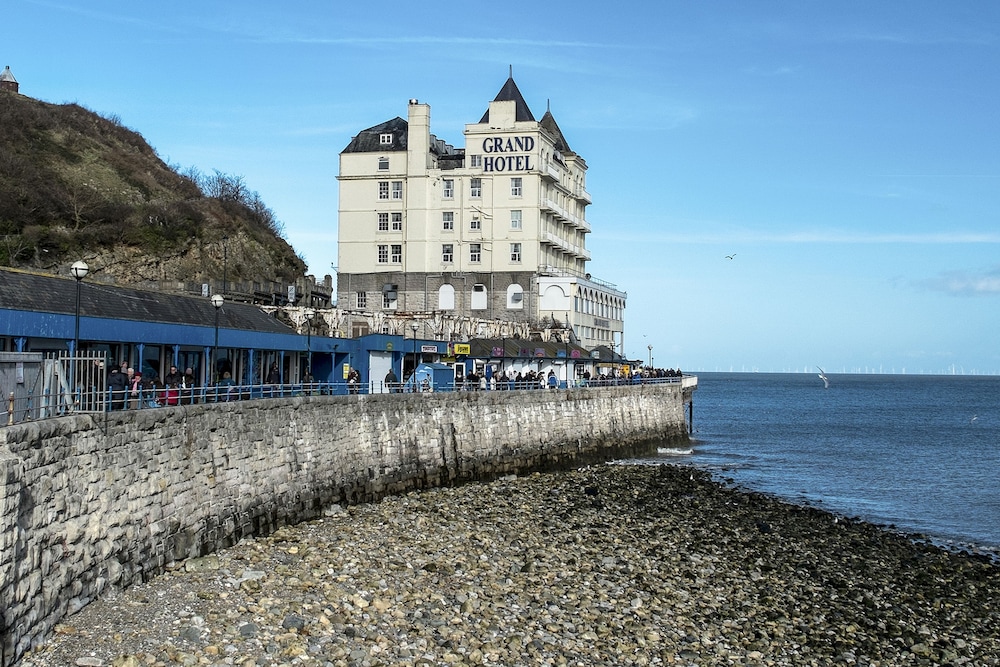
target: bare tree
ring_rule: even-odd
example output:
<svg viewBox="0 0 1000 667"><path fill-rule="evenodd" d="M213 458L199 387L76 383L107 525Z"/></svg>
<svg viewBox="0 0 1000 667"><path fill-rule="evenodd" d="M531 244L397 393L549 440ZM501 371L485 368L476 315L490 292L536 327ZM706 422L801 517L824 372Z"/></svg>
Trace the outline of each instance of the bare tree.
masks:
<svg viewBox="0 0 1000 667"><path fill-rule="evenodd" d="M203 189L207 196L219 199L225 201L233 201L245 204L247 199L248 191L242 176L238 176L228 175L216 169L213 176L208 176L203 179L204 183Z"/></svg>

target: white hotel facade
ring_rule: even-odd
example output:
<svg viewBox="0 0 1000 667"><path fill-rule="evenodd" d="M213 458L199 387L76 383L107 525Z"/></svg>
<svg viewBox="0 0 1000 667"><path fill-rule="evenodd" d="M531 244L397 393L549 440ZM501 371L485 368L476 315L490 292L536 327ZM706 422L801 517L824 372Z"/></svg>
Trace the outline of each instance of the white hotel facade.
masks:
<svg viewBox="0 0 1000 667"><path fill-rule="evenodd" d="M595 279L587 271L586 235L592 231L585 212L592 200L586 189L586 161L571 150L549 110L536 121L512 78L508 79L479 122L466 125L464 148L456 148L430 134L430 106L411 99L405 119L398 117L360 132L340 154L340 181L337 298L351 336L382 332L407 334L406 328L419 327L419 336L445 340L524 335L531 331L572 330L580 346L621 349L626 294L611 284Z"/></svg>

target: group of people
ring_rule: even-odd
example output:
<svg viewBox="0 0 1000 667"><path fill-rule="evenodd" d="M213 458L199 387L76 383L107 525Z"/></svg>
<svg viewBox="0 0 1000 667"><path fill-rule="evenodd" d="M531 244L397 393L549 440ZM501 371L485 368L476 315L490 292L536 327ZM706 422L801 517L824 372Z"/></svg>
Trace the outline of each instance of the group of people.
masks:
<svg viewBox="0 0 1000 667"><path fill-rule="evenodd" d="M129 367L125 361L119 366L112 366L108 374L107 381L112 410L135 409L142 407L158 407L164 405L190 404L197 401L196 387L197 382L192 368L188 368L181 374L176 366L171 366L169 371L161 380L155 372L148 372L144 375L142 371Z"/></svg>
<svg viewBox="0 0 1000 667"><path fill-rule="evenodd" d="M525 372L511 369L504 373L487 372L480 376L473 369L464 378L456 376L456 389L469 391L482 390L517 390L542 388L557 389L562 385L555 372L551 370L547 373L531 369ZM585 372L580 380L584 382L590 378L589 372Z"/></svg>
<svg viewBox="0 0 1000 667"><path fill-rule="evenodd" d="M665 379L679 381L683 374L680 369L666 369L652 368L648 367L636 368L627 373L617 370L607 374L601 374L590 383L596 386L602 386L622 384L640 384L649 380L663 381Z"/></svg>
<svg viewBox="0 0 1000 667"><path fill-rule="evenodd" d="M119 366L112 366L107 381L112 410L132 409L190 404L198 402L197 381L192 368L188 368L182 374L175 365L160 379L154 370L145 374L123 363ZM461 391L492 390L556 389L563 385L553 370L546 372L536 370L497 372L490 368L481 375L471 369L465 376L457 375L455 389ZM574 380L574 384L582 386L630 383L640 383L649 378L679 378L683 375L680 369L656 369L647 367L634 369L629 373L615 372L592 378L588 371ZM239 397L236 383L229 372L223 372L216 384L214 400L228 401ZM404 391L404 385L391 368L384 378L385 386L391 392ZM347 382L349 394L360 393L361 376L357 369L351 368L348 373ZM280 385L282 380L277 363L270 367L265 384L272 386ZM415 391L431 391L430 383L426 381Z"/></svg>

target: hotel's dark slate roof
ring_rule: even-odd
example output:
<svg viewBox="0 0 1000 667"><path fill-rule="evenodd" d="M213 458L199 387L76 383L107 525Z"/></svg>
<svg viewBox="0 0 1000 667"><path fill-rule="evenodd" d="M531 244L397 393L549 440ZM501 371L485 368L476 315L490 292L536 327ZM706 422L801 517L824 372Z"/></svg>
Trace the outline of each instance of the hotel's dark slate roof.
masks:
<svg viewBox="0 0 1000 667"><path fill-rule="evenodd" d="M186 325L209 326L214 325L215 309L208 298L147 291L102 284L84 279L81 284L80 297L81 316ZM8 269L0 269L0 309L67 314L75 314L76 282L73 278L61 277ZM219 327L266 333L293 334L294 330L253 305L227 302L219 309Z"/></svg>
<svg viewBox="0 0 1000 667"><path fill-rule="evenodd" d="M399 116L395 118L359 132L342 152L347 153L407 151L407 136L408 122ZM384 133L393 135L393 141L391 145L381 143L381 137Z"/></svg>
<svg viewBox="0 0 1000 667"><path fill-rule="evenodd" d="M567 154L571 152L567 142L564 136L550 111L547 110L539 123L544 129L554 136L555 140L555 148L562 153Z"/></svg>
<svg viewBox="0 0 1000 667"><path fill-rule="evenodd" d="M511 75L507 80L493 101L515 101L515 121L536 121ZM489 110L487 109L479 123L489 123Z"/></svg>

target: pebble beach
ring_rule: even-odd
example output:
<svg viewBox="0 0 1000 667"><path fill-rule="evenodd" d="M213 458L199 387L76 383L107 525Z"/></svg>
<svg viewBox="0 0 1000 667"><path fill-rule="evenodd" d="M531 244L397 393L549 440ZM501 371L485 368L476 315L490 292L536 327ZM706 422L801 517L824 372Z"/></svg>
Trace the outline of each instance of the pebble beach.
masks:
<svg viewBox="0 0 1000 667"><path fill-rule="evenodd" d="M49 642L22 657L18 667L271 666L361 667L391 665L1000 665L1000 568L987 556L943 551L925 540L720 484L701 471L676 466L607 464L570 471L503 478L492 482L416 492L365 505L330 508L323 519L286 528L215 554L182 562L147 583L106 595L57 627Z"/></svg>

